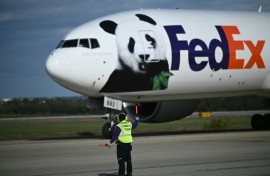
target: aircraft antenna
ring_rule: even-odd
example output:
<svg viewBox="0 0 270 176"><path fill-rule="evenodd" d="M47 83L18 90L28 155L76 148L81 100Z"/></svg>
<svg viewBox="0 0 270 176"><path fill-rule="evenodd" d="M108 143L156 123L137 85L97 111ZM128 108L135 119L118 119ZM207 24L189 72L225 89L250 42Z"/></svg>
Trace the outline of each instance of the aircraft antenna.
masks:
<svg viewBox="0 0 270 176"><path fill-rule="evenodd" d="M262 9L263 0L259 0L260 4L260 6L258 10L259 13L261 13Z"/></svg>
<svg viewBox="0 0 270 176"><path fill-rule="evenodd" d="M261 13L262 9L262 5L261 4L258 10L259 13Z"/></svg>

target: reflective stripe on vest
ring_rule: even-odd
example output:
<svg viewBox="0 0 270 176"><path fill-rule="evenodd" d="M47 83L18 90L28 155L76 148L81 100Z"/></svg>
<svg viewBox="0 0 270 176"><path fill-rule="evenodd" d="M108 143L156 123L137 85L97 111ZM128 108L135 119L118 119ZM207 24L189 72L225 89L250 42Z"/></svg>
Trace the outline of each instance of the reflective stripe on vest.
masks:
<svg viewBox="0 0 270 176"><path fill-rule="evenodd" d="M120 129L121 131L118 137L118 140L123 143L129 143L133 142L131 131L132 129L132 123L128 121L124 120L117 125Z"/></svg>

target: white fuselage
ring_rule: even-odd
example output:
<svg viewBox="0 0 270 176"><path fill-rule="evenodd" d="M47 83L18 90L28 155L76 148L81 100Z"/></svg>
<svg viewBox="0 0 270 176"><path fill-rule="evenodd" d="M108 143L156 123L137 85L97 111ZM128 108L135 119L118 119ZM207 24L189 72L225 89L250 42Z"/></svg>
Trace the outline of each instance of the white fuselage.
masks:
<svg viewBox="0 0 270 176"><path fill-rule="evenodd" d="M92 97L100 97L105 96L114 97L126 101L134 101L138 102L200 98L252 95L270 96L270 26L269 22L270 17L269 13L230 12L179 10L139 10L115 14L94 20L78 27L69 33L59 47L53 51L47 60L46 69L49 75L56 81L63 86L76 92ZM129 79L141 79L147 71L149 63L158 63L162 61L167 62L169 71L155 71L161 74L151 74L144 77L149 77L148 82L162 84L161 89L142 89L144 83L136 80L121 81L121 76L127 70L128 74L137 74ZM153 81L156 75L160 75L166 72L172 74L169 76L159 77L160 82ZM107 82L111 82L107 86L119 84L117 88L111 90L104 88ZM121 91L121 85L130 84L134 81L134 89L127 87ZM111 74L116 71L115 78ZM65 45L66 40L71 42ZM103 27L100 22L104 22Z"/></svg>

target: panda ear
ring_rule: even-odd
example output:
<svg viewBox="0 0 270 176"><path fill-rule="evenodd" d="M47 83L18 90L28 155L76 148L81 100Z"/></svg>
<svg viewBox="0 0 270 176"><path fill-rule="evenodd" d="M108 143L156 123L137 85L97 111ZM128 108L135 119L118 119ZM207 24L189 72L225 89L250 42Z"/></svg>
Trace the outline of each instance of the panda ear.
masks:
<svg viewBox="0 0 270 176"><path fill-rule="evenodd" d="M149 23L153 25L156 25L156 22L150 17L143 14L136 14L137 17L142 21L148 22Z"/></svg>
<svg viewBox="0 0 270 176"><path fill-rule="evenodd" d="M117 23L114 22L109 20L105 20L105 21L100 22L99 26L100 24L100 26L104 31L109 33L115 35L115 31L117 26Z"/></svg>

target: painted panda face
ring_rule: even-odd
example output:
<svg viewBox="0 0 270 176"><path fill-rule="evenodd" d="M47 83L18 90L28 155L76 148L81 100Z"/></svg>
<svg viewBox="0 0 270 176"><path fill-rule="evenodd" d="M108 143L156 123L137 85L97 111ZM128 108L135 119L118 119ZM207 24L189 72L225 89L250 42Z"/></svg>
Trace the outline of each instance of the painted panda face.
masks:
<svg viewBox="0 0 270 176"><path fill-rule="evenodd" d="M149 57L154 55L150 55L154 53L154 51L151 51L157 48L157 43L153 35L152 37L151 34L144 33L146 34L141 34L140 39L141 39L142 49L142 50L138 53L137 54L142 60L146 62L146 63L151 62L151 59L154 59ZM137 51L135 47L136 41L135 43L135 39L132 37L129 38L128 48L131 53L134 53L134 51Z"/></svg>
<svg viewBox="0 0 270 176"><path fill-rule="evenodd" d="M159 32L155 27L156 23L153 19L145 15L137 14L133 17L122 21L118 24L112 21L107 20L100 23L101 28L107 32L115 35L116 37L117 48L120 62L117 69L122 69L123 66L136 73L140 73L142 74L147 72L152 63L157 62L161 60L166 60L166 48Z"/></svg>
<svg viewBox="0 0 270 176"><path fill-rule="evenodd" d="M136 42L134 38L132 37L129 38L128 48L129 52L134 54L135 58L138 62L138 69L143 72L143 71L147 71L148 67L148 66L151 62L155 62L159 60L157 56L156 57L156 53L155 49L157 48L157 44L155 38L152 37L155 37L150 35L152 34L147 34L147 33L140 36L141 41L140 42Z"/></svg>
<svg viewBox="0 0 270 176"><path fill-rule="evenodd" d="M117 45L120 59L132 70L137 73L146 73L151 63L161 60L165 59L165 46L159 46L160 40L155 36L156 32L153 28L153 25L143 22L136 20L127 20L129 21L124 21L119 24L116 30L117 41Z"/></svg>

